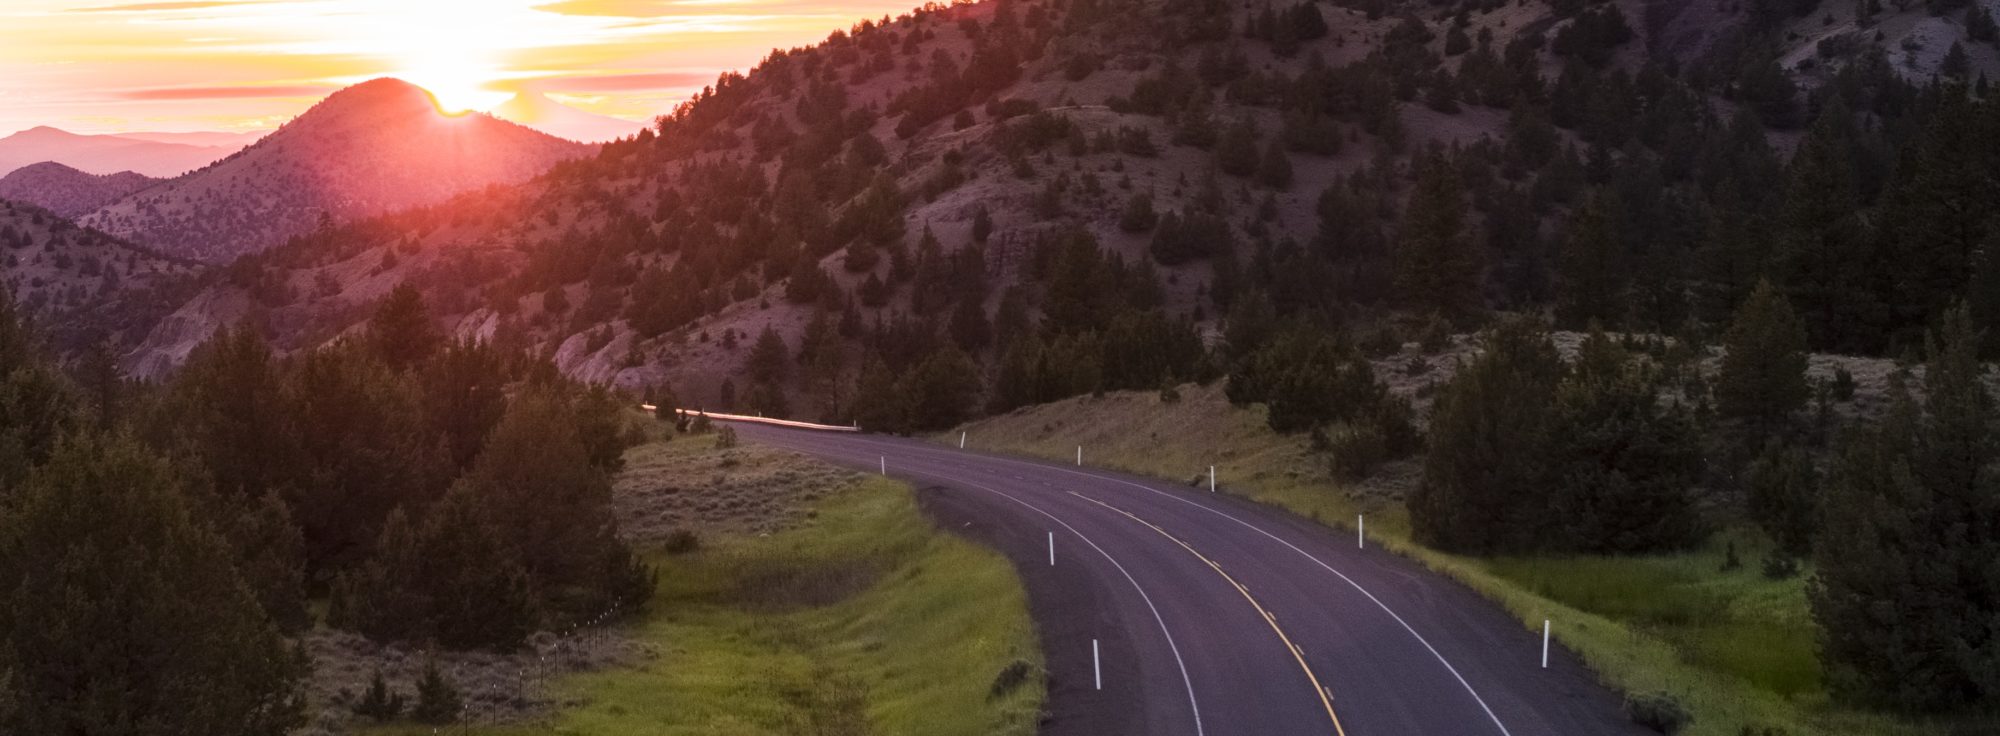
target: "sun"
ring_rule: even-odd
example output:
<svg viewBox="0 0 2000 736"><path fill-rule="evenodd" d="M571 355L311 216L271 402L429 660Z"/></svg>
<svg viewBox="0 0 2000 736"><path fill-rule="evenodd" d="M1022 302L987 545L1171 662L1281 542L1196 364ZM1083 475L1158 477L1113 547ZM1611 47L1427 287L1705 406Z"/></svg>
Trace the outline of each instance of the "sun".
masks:
<svg viewBox="0 0 2000 736"><path fill-rule="evenodd" d="M505 78L503 55L513 47L520 19L495 12L497 5L485 0L427 0L406 3L394 26L395 76L431 91L443 112L454 114L495 107L510 97L510 93L492 88L494 83Z"/></svg>

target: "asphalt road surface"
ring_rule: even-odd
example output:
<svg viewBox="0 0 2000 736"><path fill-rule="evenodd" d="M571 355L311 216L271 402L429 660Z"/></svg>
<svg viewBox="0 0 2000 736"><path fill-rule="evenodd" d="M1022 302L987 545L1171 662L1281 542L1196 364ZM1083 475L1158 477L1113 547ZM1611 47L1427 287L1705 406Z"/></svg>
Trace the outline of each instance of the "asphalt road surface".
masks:
<svg viewBox="0 0 2000 736"><path fill-rule="evenodd" d="M874 472L885 459L889 474L916 485L922 505L940 523L1006 554L1023 577L1046 656L1051 684L1043 733L1058 736L1208 736L1322 734L1345 736L1594 736L1650 733L1625 719L1617 696L1599 684L1574 656L1558 647L1541 668L1541 636L1465 587L1390 553L1357 547L1355 538L1284 512L1221 493L1092 468L960 450L909 439L737 424L742 437Z"/></svg>

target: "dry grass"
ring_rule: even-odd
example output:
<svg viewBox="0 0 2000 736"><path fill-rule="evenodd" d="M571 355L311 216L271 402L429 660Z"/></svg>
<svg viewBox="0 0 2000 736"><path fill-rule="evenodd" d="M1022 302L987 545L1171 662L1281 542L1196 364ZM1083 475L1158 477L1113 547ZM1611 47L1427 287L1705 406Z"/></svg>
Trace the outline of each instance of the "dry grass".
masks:
<svg viewBox="0 0 2000 736"><path fill-rule="evenodd" d="M813 503L853 483L859 475L794 454L756 446L740 446L725 450L712 450L713 436L682 436L668 443L653 442L627 452L626 467L614 483L614 508L623 534L641 546L660 545L673 531L686 530L702 536L770 534L792 528L809 518Z"/></svg>
<svg viewBox="0 0 2000 736"><path fill-rule="evenodd" d="M656 511L657 529L686 529L702 536L700 549L673 555L659 550L652 531L634 535L660 569L660 588L648 614L616 631L658 654L627 666L573 674L549 686L563 708L544 722L451 727L443 733L507 736L544 733L597 736L864 736L1028 736L1037 727L1044 693L1041 659L1020 582L1004 557L937 530L919 511L909 487L882 479L864 478L791 453L749 446L720 450L711 436L652 443L631 450L616 492L621 510ZM416 736L435 733L430 727L397 726L373 730L374 736Z"/></svg>

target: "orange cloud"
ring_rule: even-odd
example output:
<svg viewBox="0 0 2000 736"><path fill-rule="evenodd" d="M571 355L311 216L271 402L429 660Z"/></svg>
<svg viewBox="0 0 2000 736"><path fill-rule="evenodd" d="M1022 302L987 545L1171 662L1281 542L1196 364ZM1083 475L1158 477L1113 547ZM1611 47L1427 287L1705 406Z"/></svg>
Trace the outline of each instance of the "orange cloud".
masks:
<svg viewBox="0 0 2000 736"><path fill-rule="evenodd" d="M319 97L330 93L335 87L323 85L263 85L253 86L167 87L126 90L115 93L116 98L138 101L198 100L211 99L249 99Z"/></svg>
<svg viewBox="0 0 2000 736"><path fill-rule="evenodd" d="M135 13L203 9L255 4L260 0L195 0L180 2L151 2L75 8L65 11L75 13Z"/></svg>

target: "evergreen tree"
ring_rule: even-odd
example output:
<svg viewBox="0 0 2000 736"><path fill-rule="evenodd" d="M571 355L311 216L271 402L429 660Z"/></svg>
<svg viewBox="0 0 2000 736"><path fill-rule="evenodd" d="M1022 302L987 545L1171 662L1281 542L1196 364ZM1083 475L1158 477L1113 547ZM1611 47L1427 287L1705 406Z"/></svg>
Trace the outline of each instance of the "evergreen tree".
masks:
<svg viewBox="0 0 2000 736"><path fill-rule="evenodd" d="M1966 11L1965 30L1967 38L1976 41L1985 42L1991 44L2000 38L2000 27L1996 27L1996 23L1991 12L1983 4L1975 3Z"/></svg>
<svg viewBox="0 0 2000 736"><path fill-rule="evenodd" d="M44 460L54 451L59 438L79 424L75 391L44 358L34 333L21 317L10 295L0 289L0 499L25 478L31 466Z"/></svg>
<svg viewBox="0 0 2000 736"><path fill-rule="evenodd" d="M437 352L444 345L444 339L439 333L419 292L411 284L398 284L377 307L367 324L369 341L377 356L392 368L402 370L421 364Z"/></svg>
<svg viewBox="0 0 2000 736"><path fill-rule="evenodd" d="M1510 321L1486 336L1486 352L1463 369L1439 392L1432 414L1423 477L1406 502L1414 535L1425 544L1444 550L1463 553L1488 553L1531 549L1541 545L1551 478L1546 457L1553 440L1556 390L1565 369L1554 346L1536 325Z"/></svg>
<svg viewBox="0 0 2000 736"><path fill-rule="evenodd" d="M1562 521L1550 523L1542 547L1561 551L1612 554L1633 554L1686 548L1699 542L1707 532L1693 488L1702 461L1693 418L1679 405L1662 406L1655 383L1640 364L1602 332L1594 329L1581 347L1577 363L1555 391L1554 446L1550 449L1551 503L1542 512Z"/></svg>
<svg viewBox="0 0 2000 736"><path fill-rule="evenodd" d="M754 384L773 384L785 379L790 360L787 347L784 341L768 323L760 333L744 363L744 373Z"/></svg>
<svg viewBox="0 0 2000 736"><path fill-rule="evenodd" d="M462 710L461 697L456 687L443 675L434 656L427 658L423 672L417 684L417 702L411 710L412 717L419 722L437 725L449 724L457 721Z"/></svg>
<svg viewBox="0 0 2000 736"><path fill-rule="evenodd" d="M1768 268L1787 280L1800 311L1806 319L1811 344L1847 351L1871 350L1886 327L1878 306L1879 288L1874 282L1878 260L1861 214L1861 203L1856 180L1856 143L1851 112L1841 97L1835 96L1801 142L1789 165L1781 222L1784 233L1776 263Z"/></svg>
<svg viewBox="0 0 2000 736"><path fill-rule="evenodd" d="M1440 154L1432 154L1419 163L1416 184L1400 226L1396 256L1396 286L1405 305L1414 311L1438 313L1455 322L1467 320L1482 310L1477 252L1464 231L1466 205L1458 171Z"/></svg>
<svg viewBox="0 0 2000 736"><path fill-rule="evenodd" d="M1564 231L1560 249L1557 315L1558 323L1568 328L1580 328L1593 322L1620 324L1627 308L1627 279L1619 221L1624 215L1622 206L1616 195L1608 190L1596 191L1572 216Z"/></svg>
<svg viewBox="0 0 2000 736"><path fill-rule="evenodd" d="M1953 309L1931 340L1921 405L1902 392L1887 419L1851 431L1829 469L1820 539L1833 541L1816 546L1817 573L1809 590L1830 690L1848 702L1877 704L1911 711L1986 710L2000 700L2000 638L1992 624L2000 614L2000 509L1992 500L2000 495L2000 468L1995 468L1994 400L1984 384L1976 352L1980 337L1964 309Z"/></svg>
<svg viewBox="0 0 2000 736"><path fill-rule="evenodd" d="M0 731L22 734L206 734L279 736L303 724L300 686L307 663L281 636L235 570L227 543L192 518L190 506L170 466L125 439L78 437L69 438L27 482L0 518L0 661L12 670L7 690L14 707L0 710Z"/></svg>
<svg viewBox="0 0 2000 736"><path fill-rule="evenodd" d="M1258 182L1269 188L1280 190L1289 189L1293 178L1293 171L1289 156L1281 140L1274 138L1266 146L1259 164L1256 175Z"/></svg>
<svg viewBox="0 0 2000 736"><path fill-rule="evenodd" d="M1725 351L1714 386L1718 415L1747 423L1754 431L1767 435L1781 428L1793 414L1803 407L1810 393L1805 374L1807 363L1805 332L1790 304L1767 282L1760 283L1740 308L1722 339Z"/></svg>
<svg viewBox="0 0 2000 736"><path fill-rule="evenodd" d="M938 431L954 426L971 416L981 390L978 368L966 354L954 347L948 347L932 354L913 368L899 384L899 391L908 409L906 415L908 429L916 431Z"/></svg>
<svg viewBox="0 0 2000 736"><path fill-rule="evenodd" d="M1778 553L1794 560L1810 556L1818 518L1819 479L1809 453L1801 447L1775 442L1765 448L1764 452L1750 467L1747 476L1747 498L1750 515L1775 543Z"/></svg>
<svg viewBox="0 0 2000 736"><path fill-rule="evenodd" d="M611 508L610 468L592 458L592 443L573 410L561 396L536 390L514 400L478 462L460 479L458 490L492 522L493 530L507 547L505 558L519 563L547 613L561 623L587 619L613 607L628 611L640 609L652 593L652 570L635 562L627 546L619 537Z"/></svg>
<svg viewBox="0 0 2000 736"><path fill-rule="evenodd" d="M878 356L870 355L862 365L854 399L853 415L858 425L869 432L898 433L907 431L905 420L905 396L899 390L895 374Z"/></svg>
<svg viewBox="0 0 2000 736"><path fill-rule="evenodd" d="M1249 119L1241 119L1229 127L1223 134L1216 148L1216 166L1225 174L1240 177L1248 177L1257 172L1260 162L1256 132Z"/></svg>
<svg viewBox="0 0 2000 736"><path fill-rule="evenodd" d="M393 720L402 713L405 702L403 695L391 692L380 670L378 668L373 675L368 689L361 700L354 707L355 713L380 723Z"/></svg>
<svg viewBox="0 0 2000 736"><path fill-rule="evenodd" d="M1153 206L1153 196L1148 192L1136 192L1128 201L1121 213L1119 221L1119 228L1126 233L1141 233L1153 229L1158 219Z"/></svg>

